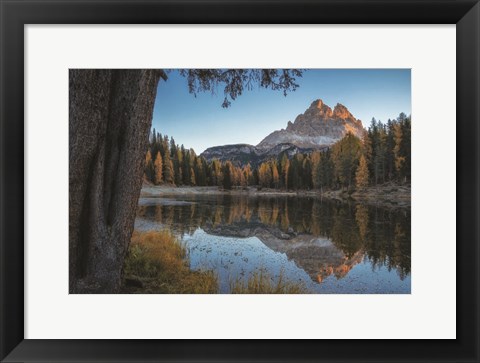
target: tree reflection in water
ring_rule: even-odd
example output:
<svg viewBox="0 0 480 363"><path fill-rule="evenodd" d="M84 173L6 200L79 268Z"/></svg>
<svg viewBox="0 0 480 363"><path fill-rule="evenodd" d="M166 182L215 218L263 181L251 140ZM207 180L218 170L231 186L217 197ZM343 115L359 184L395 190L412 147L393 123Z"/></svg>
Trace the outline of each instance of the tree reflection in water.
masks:
<svg viewBox="0 0 480 363"><path fill-rule="evenodd" d="M142 198L137 216L144 219L153 220L181 234L192 234L199 228L212 235L231 237L258 237L266 246L275 251L284 253L316 281L321 282L327 277L333 275L339 279L347 275L354 266L363 261L368 261L374 271L380 267L396 270L401 280L410 274L411 252L410 232L411 220L410 209L390 209L351 203L342 203L318 198L296 197L250 197L243 195L193 195L174 198Z"/></svg>

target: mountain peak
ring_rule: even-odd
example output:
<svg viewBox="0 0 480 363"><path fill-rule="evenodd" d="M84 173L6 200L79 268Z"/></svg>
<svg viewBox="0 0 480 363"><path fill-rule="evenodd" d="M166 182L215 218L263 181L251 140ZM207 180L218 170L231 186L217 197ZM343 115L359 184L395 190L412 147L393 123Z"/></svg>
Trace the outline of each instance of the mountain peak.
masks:
<svg viewBox="0 0 480 363"><path fill-rule="evenodd" d="M326 117L331 117L332 115L332 111L330 107L324 103L321 99L316 99L318 100L313 101L310 106L306 111L305 113L312 114L318 114L319 116Z"/></svg>
<svg viewBox="0 0 480 363"><path fill-rule="evenodd" d="M333 111L333 117L335 118L356 120L347 108L343 105L339 103L337 103Z"/></svg>
<svg viewBox="0 0 480 363"><path fill-rule="evenodd" d="M257 146L262 149L272 148L276 145L283 143L289 143L302 148L317 148L330 145L342 138L348 131L359 137L363 134L363 127L361 121L356 119L344 105L337 103L333 110L320 99L316 99L310 105L303 114L298 115L293 123L289 121L285 129L275 131L262 140Z"/></svg>
<svg viewBox="0 0 480 363"><path fill-rule="evenodd" d="M324 104L323 100L321 99L317 99L315 100L311 103L310 108L321 108Z"/></svg>
<svg viewBox="0 0 480 363"><path fill-rule="evenodd" d="M208 148L201 154L208 160L217 159L223 161L227 160L244 165L249 163L254 166L266 160L283 154L290 157L299 152L310 152L314 150L320 150L333 144L350 132L358 137L362 136L364 131L361 121L356 119L344 105L337 103L333 110L320 99L315 99L303 113L298 115L293 122L288 121L286 129L276 130L264 138L257 146L241 144L235 145L228 145Z"/></svg>

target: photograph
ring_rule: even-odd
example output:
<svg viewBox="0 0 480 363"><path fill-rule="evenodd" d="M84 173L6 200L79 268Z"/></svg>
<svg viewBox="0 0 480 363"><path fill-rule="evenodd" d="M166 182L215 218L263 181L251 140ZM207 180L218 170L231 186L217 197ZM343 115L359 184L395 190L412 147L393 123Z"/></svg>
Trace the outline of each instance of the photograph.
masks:
<svg viewBox="0 0 480 363"><path fill-rule="evenodd" d="M411 69L69 69L69 294L411 294Z"/></svg>
<svg viewBox="0 0 480 363"><path fill-rule="evenodd" d="M480 0L389 1L385 0L228 1L92 0L19 1L1 0L0 64L0 286L0 362L236 362L335 363L480 362L479 268L480 204Z"/></svg>

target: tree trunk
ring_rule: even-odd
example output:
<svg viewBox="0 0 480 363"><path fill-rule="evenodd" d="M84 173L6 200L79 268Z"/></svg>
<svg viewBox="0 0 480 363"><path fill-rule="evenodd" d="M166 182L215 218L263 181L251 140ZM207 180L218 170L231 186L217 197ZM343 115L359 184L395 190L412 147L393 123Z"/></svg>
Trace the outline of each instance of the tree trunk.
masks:
<svg viewBox="0 0 480 363"><path fill-rule="evenodd" d="M163 72L158 70L70 70L69 77L69 259L69 293L115 293L119 291L123 264L133 230L134 222L144 169L144 162L158 81Z"/></svg>

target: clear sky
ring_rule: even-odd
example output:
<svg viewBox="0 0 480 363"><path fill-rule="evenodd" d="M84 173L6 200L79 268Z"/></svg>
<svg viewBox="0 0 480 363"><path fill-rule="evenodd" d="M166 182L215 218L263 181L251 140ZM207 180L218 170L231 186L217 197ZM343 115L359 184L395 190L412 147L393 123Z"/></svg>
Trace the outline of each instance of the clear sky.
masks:
<svg viewBox="0 0 480 363"><path fill-rule="evenodd" d="M159 83L153 118L153 128L164 135L173 136L176 142L194 150L198 155L209 147L213 146L242 143L255 145L273 131L286 127L288 121L294 122L296 116L304 112L314 100L321 99L332 108L339 102L347 107L354 116L362 121L364 127L368 127L372 117L385 122L398 116L400 112L411 114L411 69L316 69L304 71L303 77L297 79L299 87L295 92L291 92L285 97L281 91L274 91L260 88L246 91L232 103L230 107L225 109L221 107L224 97L223 88L219 88L217 94L201 93L196 97L188 92L187 80L179 75L177 71L170 71L168 80Z"/></svg>

